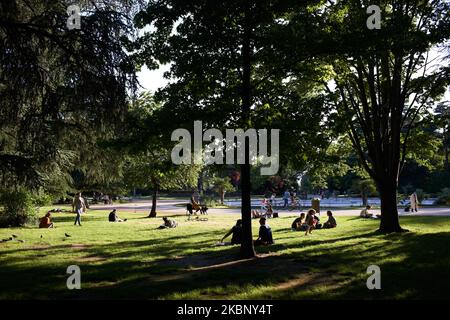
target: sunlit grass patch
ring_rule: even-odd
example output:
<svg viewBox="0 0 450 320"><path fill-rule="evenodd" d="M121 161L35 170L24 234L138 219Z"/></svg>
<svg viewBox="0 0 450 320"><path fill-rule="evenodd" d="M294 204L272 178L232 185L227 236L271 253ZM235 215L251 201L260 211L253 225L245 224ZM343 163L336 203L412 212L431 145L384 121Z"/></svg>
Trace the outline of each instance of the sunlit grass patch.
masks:
<svg viewBox="0 0 450 320"><path fill-rule="evenodd" d="M448 297L450 284L449 270L450 264L450 217L401 217L401 224L412 232L404 234L381 235L376 233L379 221L363 220L356 217L338 217L338 228L329 230L315 230L311 236L305 237L303 232L289 230L294 216L268 220L274 234L275 244L269 247L256 247L260 259L238 260L239 246L214 246L233 225L238 215L210 214L207 221L187 221L182 209L178 215L170 215L180 224L176 229L156 230L162 222L161 217L149 219L146 212L119 211L119 216L129 221L121 223L108 223L107 218L109 211L90 211L82 217L82 227L73 226L75 215L71 213L54 213L55 229L22 228L0 229L0 239L16 236L25 242L11 241L0 243L0 299L23 298L78 298L95 299L99 298L200 299L386 299ZM66 290L66 267L71 264L79 265L82 272L82 290ZM381 267L382 290L368 290L366 286L367 268L372 263ZM258 227L257 220L253 220L253 232L256 238Z"/></svg>

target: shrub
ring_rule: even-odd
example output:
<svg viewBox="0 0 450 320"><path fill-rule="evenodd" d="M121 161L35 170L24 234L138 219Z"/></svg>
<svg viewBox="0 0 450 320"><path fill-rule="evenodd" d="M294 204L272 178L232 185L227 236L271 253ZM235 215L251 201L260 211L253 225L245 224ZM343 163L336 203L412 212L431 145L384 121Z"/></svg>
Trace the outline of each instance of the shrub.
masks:
<svg viewBox="0 0 450 320"><path fill-rule="evenodd" d="M0 227L18 227L23 226L26 224L31 224L36 223L37 219L37 212L32 194L25 190L4 190L0 192L0 203L3 208L0 212Z"/></svg>
<svg viewBox="0 0 450 320"><path fill-rule="evenodd" d="M443 188L441 192L438 197L437 204L444 205L450 205L450 188Z"/></svg>
<svg viewBox="0 0 450 320"><path fill-rule="evenodd" d="M414 192L416 192L419 203L420 203L424 200L426 196L423 189L416 189L416 191Z"/></svg>
<svg viewBox="0 0 450 320"><path fill-rule="evenodd" d="M32 197L33 204L37 207L49 206L53 204L53 201L52 196L49 195L45 193L40 193Z"/></svg>
<svg viewBox="0 0 450 320"><path fill-rule="evenodd" d="M216 207L216 206L218 202L213 198L215 197L211 196L207 195L209 196L204 196L204 201L205 205L209 208L213 208Z"/></svg>

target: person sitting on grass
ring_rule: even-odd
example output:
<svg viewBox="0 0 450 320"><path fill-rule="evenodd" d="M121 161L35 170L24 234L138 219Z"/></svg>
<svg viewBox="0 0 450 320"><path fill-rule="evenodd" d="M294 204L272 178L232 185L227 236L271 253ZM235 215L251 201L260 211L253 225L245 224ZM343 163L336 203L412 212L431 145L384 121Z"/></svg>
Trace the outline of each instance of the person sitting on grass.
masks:
<svg viewBox="0 0 450 320"><path fill-rule="evenodd" d="M159 225L158 229L174 228L178 225L176 221L168 219L167 217L164 217L162 218L164 222L160 227Z"/></svg>
<svg viewBox="0 0 450 320"><path fill-rule="evenodd" d="M236 221L236 225L232 227L232 229L222 238L221 242L223 243L223 242L226 238L232 234L231 243L229 244L234 245L243 243L242 242L242 221L243 220L239 219Z"/></svg>
<svg viewBox="0 0 450 320"><path fill-rule="evenodd" d="M51 212L47 212L45 216L42 218L40 220L39 228L53 228L54 226L53 222L51 220Z"/></svg>
<svg viewBox="0 0 450 320"><path fill-rule="evenodd" d="M364 208L366 209L361 210L360 215L361 218L372 218L373 214L368 211L372 208L370 207L372 206L368 205Z"/></svg>
<svg viewBox="0 0 450 320"><path fill-rule="evenodd" d="M302 212L299 217L294 220L291 226L292 230L295 231L305 231L307 226L305 223L305 213Z"/></svg>
<svg viewBox="0 0 450 320"><path fill-rule="evenodd" d="M265 215L266 217L271 218L273 214L273 209L271 203L268 203L267 208Z"/></svg>
<svg viewBox="0 0 450 320"><path fill-rule="evenodd" d="M261 216L261 212L260 214L259 210L255 209L256 210L252 210L252 218L260 218Z"/></svg>
<svg viewBox="0 0 450 320"><path fill-rule="evenodd" d="M311 234L313 229L315 229L315 227L318 221L315 218L316 211L314 209L310 209L307 214L305 223L307 224L305 235Z"/></svg>
<svg viewBox="0 0 450 320"><path fill-rule="evenodd" d="M320 229L322 228L322 224L320 223L320 219L317 215L317 212L315 212L313 218L314 216L315 224L315 229Z"/></svg>
<svg viewBox="0 0 450 320"><path fill-rule="evenodd" d="M118 217L116 213L116 209L113 209L113 211L109 213L109 217L108 218L109 222L123 222L128 220L126 219L123 220Z"/></svg>
<svg viewBox="0 0 450 320"><path fill-rule="evenodd" d="M368 204L365 209L363 209L360 213L360 217L363 218L369 218L376 219L381 218L381 215L374 215L374 214L369 212L369 211L371 208L370 204L369 206Z"/></svg>
<svg viewBox="0 0 450 320"><path fill-rule="evenodd" d="M323 228L327 229L328 228L335 228L337 225L336 219L334 218L332 213L331 211L327 211L328 220L324 223Z"/></svg>
<svg viewBox="0 0 450 320"><path fill-rule="evenodd" d="M259 222L260 224L259 234L258 238L254 241L254 245L269 245L274 243L271 228L267 225L266 224L266 218L260 218Z"/></svg>

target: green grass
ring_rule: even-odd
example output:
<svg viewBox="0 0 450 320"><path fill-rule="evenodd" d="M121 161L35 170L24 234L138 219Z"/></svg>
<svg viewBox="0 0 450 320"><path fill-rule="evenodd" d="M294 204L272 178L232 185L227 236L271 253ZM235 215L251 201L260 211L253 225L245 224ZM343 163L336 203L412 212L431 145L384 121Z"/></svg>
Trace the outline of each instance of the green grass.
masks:
<svg viewBox="0 0 450 320"><path fill-rule="evenodd" d="M0 299L67 299L76 298L89 299L110 298L117 299L374 299L449 298L450 289L450 217L401 217L402 226L412 231L405 234L379 235L373 232L378 228L378 221L364 220L354 217L338 217L338 228L330 230L317 230L308 238L301 232L290 231L291 217L268 220L274 232L275 245L257 248L259 259L235 260L239 250L238 246L212 247L234 223L238 216L230 214L208 215L209 221L186 221L185 216L173 217L179 224L178 229L156 230L162 219L146 219L146 213L119 212L119 217L130 219L124 223L107 223L107 211L91 211L82 218L82 227L73 226L74 214L68 213L55 214L54 220L57 227L53 229L26 228L0 229L0 239L7 238L14 234L26 242L11 241L0 243ZM373 263L381 267L382 290L368 290L366 286L366 268ZM82 290L70 290L66 289L66 267L73 264L81 267ZM258 224L254 219L253 226L256 235Z"/></svg>

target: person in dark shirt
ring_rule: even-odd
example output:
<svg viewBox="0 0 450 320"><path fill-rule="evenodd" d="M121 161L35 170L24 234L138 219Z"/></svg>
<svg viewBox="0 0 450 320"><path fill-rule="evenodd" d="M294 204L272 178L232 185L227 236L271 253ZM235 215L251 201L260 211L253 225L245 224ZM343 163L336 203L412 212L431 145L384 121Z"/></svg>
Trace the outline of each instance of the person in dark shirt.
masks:
<svg viewBox="0 0 450 320"><path fill-rule="evenodd" d="M335 228L337 225L336 219L333 216L331 211L327 211L328 221L324 223L323 228Z"/></svg>
<svg viewBox="0 0 450 320"><path fill-rule="evenodd" d="M273 240L271 228L267 225L266 224L266 218L262 218L258 221L260 222L260 226L258 239L254 241L254 245L269 245L274 243Z"/></svg>
<svg viewBox="0 0 450 320"><path fill-rule="evenodd" d="M222 242L230 235L232 235L231 244L241 244L242 242L242 220L240 219L238 219L235 226L222 238L221 242Z"/></svg>
<svg viewBox="0 0 450 320"><path fill-rule="evenodd" d="M304 231L306 230L305 219L305 213L302 212L299 217L294 220L291 226L292 230L296 231L301 230L299 231Z"/></svg>
<svg viewBox="0 0 450 320"><path fill-rule="evenodd" d="M123 220L118 217L116 213L116 209L113 209L112 213L111 211L108 218L109 222L123 222L128 220L126 219Z"/></svg>

